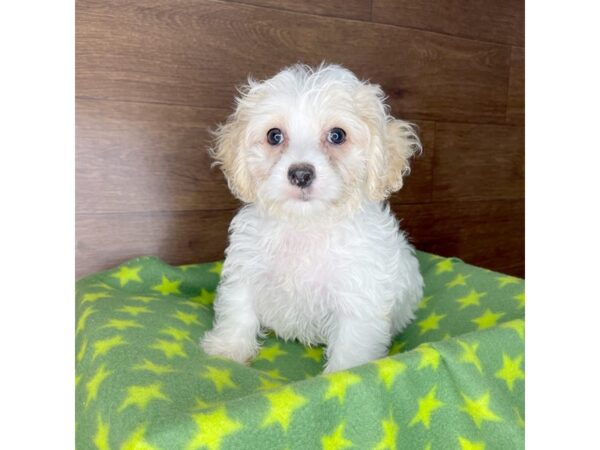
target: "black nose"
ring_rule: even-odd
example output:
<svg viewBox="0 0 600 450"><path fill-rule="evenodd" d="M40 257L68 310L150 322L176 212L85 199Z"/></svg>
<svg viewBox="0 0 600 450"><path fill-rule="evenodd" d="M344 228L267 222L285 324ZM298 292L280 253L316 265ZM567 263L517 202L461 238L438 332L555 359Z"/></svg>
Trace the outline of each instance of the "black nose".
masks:
<svg viewBox="0 0 600 450"><path fill-rule="evenodd" d="M315 177L315 171L314 167L310 164L295 164L289 167L288 174L288 178L290 183L301 188L306 188L311 184Z"/></svg>

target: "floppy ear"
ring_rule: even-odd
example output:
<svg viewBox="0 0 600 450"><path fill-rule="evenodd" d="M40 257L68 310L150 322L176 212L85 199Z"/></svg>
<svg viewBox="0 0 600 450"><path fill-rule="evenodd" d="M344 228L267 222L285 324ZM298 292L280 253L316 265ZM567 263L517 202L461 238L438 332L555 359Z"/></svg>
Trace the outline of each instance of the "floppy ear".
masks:
<svg viewBox="0 0 600 450"><path fill-rule="evenodd" d="M243 157L244 135L245 125L239 117L238 110L230 116L225 124L219 126L213 133L215 137L214 146L208 150L214 161L213 166L218 165L224 173L230 189L234 196L243 202L248 203L255 201L255 195L254 186L250 174Z"/></svg>
<svg viewBox="0 0 600 450"><path fill-rule="evenodd" d="M370 197L374 200L385 200L390 194L399 190L403 185L403 177L410 172L409 160L416 152L420 152L422 147L414 128L410 123L387 116L383 129L379 130L380 136L374 136L372 144L374 148L369 163L368 173Z"/></svg>

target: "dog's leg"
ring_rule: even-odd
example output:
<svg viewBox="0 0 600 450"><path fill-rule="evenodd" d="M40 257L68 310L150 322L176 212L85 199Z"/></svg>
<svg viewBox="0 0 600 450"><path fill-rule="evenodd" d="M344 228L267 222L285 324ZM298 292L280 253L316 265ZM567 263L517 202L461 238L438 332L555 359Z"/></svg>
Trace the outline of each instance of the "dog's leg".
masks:
<svg viewBox="0 0 600 450"><path fill-rule="evenodd" d="M222 356L244 364L257 354L259 348L257 337L260 327L258 318L254 310L253 303L246 286L241 282L227 282L219 286L217 297L215 301L215 316L214 327L203 336L200 343L203 350L208 354Z"/></svg>
<svg viewBox="0 0 600 450"><path fill-rule="evenodd" d="M377 318L338 317L337 322L328 339L327 354L327 362L324 372L334 372L357 366L386 356L391 339L390 324L385 318L375 319Z"/></svg>

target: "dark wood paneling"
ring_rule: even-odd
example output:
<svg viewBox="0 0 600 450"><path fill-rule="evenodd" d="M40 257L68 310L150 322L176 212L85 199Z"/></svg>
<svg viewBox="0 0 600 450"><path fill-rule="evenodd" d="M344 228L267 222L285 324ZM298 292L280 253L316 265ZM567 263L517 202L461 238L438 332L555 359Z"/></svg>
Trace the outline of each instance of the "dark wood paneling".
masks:
<svg viewBox="0 0 600 450"><path fill-rule="evenodd" d="M152 213L98 214L76 214L76 277L112 267L128 259L142 255L150 255L159 256L169 263L174 264L214 261L223 258L223 252L227 242L227 230L234 211L199 211Z"/></svg>
<svg viewBox="0 0 600 450"><path fill-rule="evenodd" d="M457 256L469 263L516 276L524 277L524 200L487 200L485 201L463 201L432 203L417 205L399 205L392 200L392 206L401 220L401 225L418 249L446 256Z"/></svg>
<svg viewBox="0 0 600 450"><path fill-rule="evenodd" d="M363 20L370 20L371 16L371 0L330 0L326 1L318 0L233 0L225 0L231 3L239 3L297 12L318 15Z"/></svg>
<svg viewBox="0 0 600 450"><path fill-rule="evenodd" d="M260 78L272 75L283 66L300 61L315 65L324 60L342 63L362 77L374 80L384 86L396 114L428 120L445 120L475 122L505 122L510 51L509 47L383 25L340 19L305 15L244 5L212 2L208 0L148 1L141 5L131 2L81 0L77 6L77 95L90 97L133 101L171 103L211 108L229 107L235 92L235 88L250 72Z"/></svg>
<svg viewBox="0 0 600 450"><path fill-rule="evenodd" d="M210 137L208 130L227 117L228 111L156 104L78 99L76 119L77 165L76 171L77 209L78 213L107 212L221 209L238 207L238 202L230 195L220 169L210 169L211 162L207 150Z"/></svg>
<svg viewBox="0 0 600 450"><path fill-rule="evenodd" d="M497 125L483 125L448 123L436 123L436 146L434 156L433 201L456 200L480 200L501 198L524 199L524 131L522 127Z"/></svg>
<svg viewBox="0 0 600 450"><path fill-rule="evenodd" d="M525 119L525 52L524 48L513 47L511 51L511 59L507 107L507 121L510 123L523 124Z"/></svg>
<svg viewBox="0 0 600 450"><path fill-rule="evenodd" d="M377 0L373 0L373 21L432 31L479 40L524 46L524 0Z"/></svg>

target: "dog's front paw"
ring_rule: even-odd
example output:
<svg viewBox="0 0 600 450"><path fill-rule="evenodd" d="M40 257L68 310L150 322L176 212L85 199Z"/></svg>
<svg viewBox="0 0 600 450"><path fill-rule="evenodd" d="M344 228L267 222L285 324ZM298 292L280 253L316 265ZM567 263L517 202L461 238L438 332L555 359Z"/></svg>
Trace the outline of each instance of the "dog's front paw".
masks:
<svg viewBox="0 0 600 450"><path fill-rule="evenodd" d="M258 344L256 339L249 340L233 336L225 336L221 333L212 330L204 334L200 341L200 345L204 352L213 356L221 356L243 364L247 363L250 360L258 353Z"/></svg>

